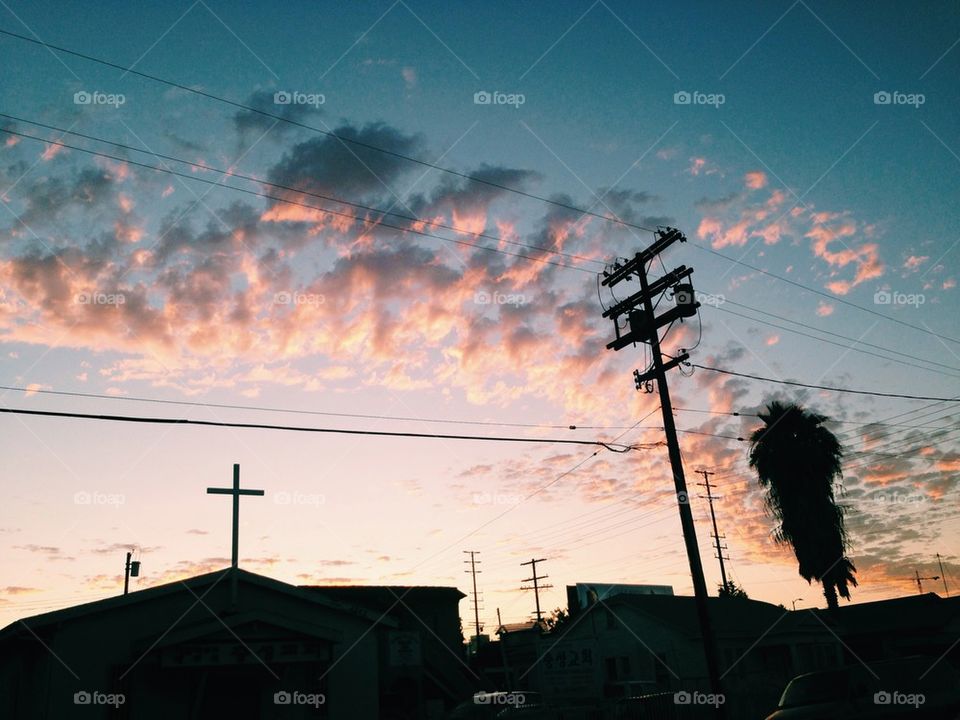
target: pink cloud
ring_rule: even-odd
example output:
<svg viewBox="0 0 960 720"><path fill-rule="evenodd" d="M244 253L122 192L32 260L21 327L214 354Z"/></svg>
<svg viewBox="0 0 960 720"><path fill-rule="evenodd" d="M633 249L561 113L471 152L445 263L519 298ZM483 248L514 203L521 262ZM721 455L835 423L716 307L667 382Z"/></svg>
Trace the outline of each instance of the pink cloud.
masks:
<svg viewBox="0 0 960 720"><path fill-rule="evenodd" d="M761 171L755 171L745 174L745 183L747 188L754 190L765 188L768 183L768 179L765 173Z"/></svg>
<svg viewBox="0 0 960 720"><path fill-rule="evenodd" d="M61 145L49 144L40 157L44 161L49 161L53 159L66 149Z"/></svg>
<svg viewBox="0 0 960 720"><path fill-rule="evenodd" d="M904 263L903 268L909 271L916 271L925 261L929 260L929 256L914 256L912 255L908 257Z"/></svg>
<svg viewBox="0 0 960 720"><path fill-rule="evenodd" d="M812 215L815 225L804 235L812 240L812 249L815 256L825 261L834 269L840 269L852 264L857 267L852 280L831 280L826 286L836 294L845 295L854 287L868 280L880 277L884 274L884 266L879 257L879 249L876 243L865 243L853 248L845 239L855 236L857 228L856 223L848 219L842 213L829 213L821 212ZM839 250L833 250L831 246L839 242L843 247ZM832 223L832 227L827 227L827 222Z"/></svg>
<svg viewBox="0 0 960 720"><path fill-rule="evenodd" d="M700 175L706 166L707 162L705 158L699 157L692 157L690 160L690 164L687 170L690 174L696 176Z"/></svg>

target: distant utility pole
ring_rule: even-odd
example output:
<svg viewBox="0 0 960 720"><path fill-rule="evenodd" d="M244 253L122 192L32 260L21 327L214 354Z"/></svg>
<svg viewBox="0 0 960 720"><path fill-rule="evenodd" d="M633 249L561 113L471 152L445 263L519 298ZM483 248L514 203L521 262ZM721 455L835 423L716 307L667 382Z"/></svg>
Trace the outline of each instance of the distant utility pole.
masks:
<svg viewBox="0 0 960 720"><path fill-rule="evenodd" d="M708 596L685 479L666 376L666 372L678 366L690 357L684 350L664 363L658 331L661 327L695 315L699 306L688 278L694 270L682 265L651 283L647 277L647 265L676 241L685 242L686 238L678 229L661 227L655 234L655 241L624 264L615 263L611 269L603 272L602 286L611 287L636 275L641 290L617 302L603 312L603 316L614 321L615 339L606 345L608 349L618 350L638 342L649 344L652 356L652 365L645 372L634 371L636 388L652 392L651 381L655 381L659 394L665 434L678 503L681 523L692 580L706 663L712 692L722 694L717 648L708 610ZM662 295L672 288L676 305L659 316L655 314L654 300ZM621 316L626 316L628 332L621 334Z"/></svg>
<svg viewBox="0 0 960 720"><path fill-rule="evenodd" d="M722 580L722 588L725 593L730 591L725 571L724 560L730 558L724 558L723 553L727 546L721 546L721 535L719 534L714 510L713 501L716 499L721 499L720 496L715 496L711 494L711 485L708 477L716 473L705 470L697 471L704 476L705 483L698 483L699 486L705 487L707 493L704 497L708 500L713 528L713 538L715 539L717 554L716 556L719 561L720 569Z"/></svg>
<svg viewBox="0 0 960 720"><path fill-rule="evenodd" d="M124 583L124 595L127 595L129 591L129 577L138 577L141 563L138 561L132 561L132 552L126 552Z"/></svg>
<svg viewBox="0 0 960 720"><path fill-rule="evenodd" d="M479 644L480 629L479 610L476 575L480 571L476 569L476 565L480 561L476 561L475 555L479 554L479 551L462 551L470 556L470 560L463 561L471 565L470 569L465 571L472 575L473 595L473 601L475 617L475 635L478 639L477 641Z"/></svg>
<svg viewBox="0 0 960 720"><path fill-rule="evenodd" d="M539 598L539 591L542 589L552 588L552 585L540 585L538 581L548 578L548 575L538 576L536 569L537 563L541 563L547 560L542 558L540 559L531 559L531 561L521 563L521 566L531 565L532 569L531 573L532 577L524 580L521 582L533 582L533 587L522 587L521 590L528 590L533 589L535 596L536 612L537 622L541 621L542 615Z"/></svg>
<svg viewBox="0 0 960 720"><path fill-rule="evenodd" d="M945 596L949 598L949 592L948 590L946 576L943 567L941 557L939 553L936 554L944 587Z"/></svg>
<svg viewBox="0 0 960 720"><path fill-rule="evenodd" d="M923 595L922 580L936 580L940 579L940 576L936 576L924 577L919 576L919 571L915 570L916 581L918 588L918 593Z"/></svg>

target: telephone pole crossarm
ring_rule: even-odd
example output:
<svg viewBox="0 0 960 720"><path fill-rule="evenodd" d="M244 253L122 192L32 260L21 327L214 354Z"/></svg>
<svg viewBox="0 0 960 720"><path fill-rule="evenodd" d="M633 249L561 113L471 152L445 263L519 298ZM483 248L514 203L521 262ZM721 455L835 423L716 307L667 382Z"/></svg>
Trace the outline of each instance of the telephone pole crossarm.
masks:
<svg viewBox="0 0 960 720"><path fill-rule="evenodd" d="M521 563L521 566L531 565L531 577L524 580L521 582L533 582L533 587L521 587L522 590L534 590L537 622L539 623L542 618L539 595L540 590L551 588L553 585L545 585L539 584L540 580L546 579L550 576L544 575L538 576L536 567L537 563L547 562L545 558L540 558Z"/></svg>

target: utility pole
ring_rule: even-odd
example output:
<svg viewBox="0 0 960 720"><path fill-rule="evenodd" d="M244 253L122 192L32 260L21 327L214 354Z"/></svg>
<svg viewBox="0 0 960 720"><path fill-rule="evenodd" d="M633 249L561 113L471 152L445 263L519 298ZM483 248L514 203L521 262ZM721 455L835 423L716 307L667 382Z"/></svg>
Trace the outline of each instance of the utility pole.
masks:
<svg viewBox="0 0 960 720"><path fill-rule="evenodd" d="M521 566L531 565L532 569L531 573L532 577L524 580L521 582L533 582L533 587L522 587L521 590L528 590L533 589L535 596L536 612L537 622L541 622L542 614L539 599L539 591L542 589L552 588L552 585L539 585L539 581L548 578L548 575L537 576L536 564L541 563L547 560L542 558L540 559L531 559L531 561L521 563Z"/></svg>
<svg viewBox="0 0 960 720"><path fill-rule="evenodd" d="M915 570L916 581L918 588L918 593L922 595L923 594L922 583L923 580L936 580L940 579L940 576L922 577L919 576L919 571Z"/></svg>
<svg viewBox="0 0 960 720"><path fill-rule="evenodd" d="M466 554L470 554L470 560L463 561L471 565L470 570L464 571L472 574L473 596L473 600L475 619L475 636L477 639L477 645L479 646L480 627L478 597L476 575L479 572L476 568L477 560L476 562L475 555L480 553L477 551L462 551Z"/></svg>
<svg viewBox="0 0 960 720"><path fill-rule="evenodd" d="M139 577L140 561L132 561L132 552L127 551L126 555L124 581L124 595L127 595L129 590L129 577Z"/></svg>
<svg viewBox="0 0 960 720"><path fill-rule="evenodd" d="M603 315L614 321L615 339L605 347L616 350L638 342L649 344L652 352L652 366L642 373L635 371L634 376L637 389L645 388L650 391L649 383L653 379L658 387L665 434L688 560L690 568L711 691L716 694L722 694L717 648L708 610L708 597L683 468L665 372L678 366L690 357L685 351L664 363L658 332L660 327L696 314L699 303L695 300L692 284L686 281L694 270L682 265L651 283L647 277L647 264L676 241L685 242L686 238L678 229L661 227L655 234L655 241L622 266L616 262L610 271L604 271L601 285L611 287L636 275L641 289L604 311ZM672 287L676 306L656 317L653 297L660 296ZM619 317L627 315L629 331L622 336ZM724 715L722 705L717 716Z"/></svg>
<svg viewBox="0 0 960 720"><path fill-rule="evenodd" d="M948 590L946 576L943 567L941 557L939 553L936 554L940 571L941 577L943 581L945 596L949 598L949 592Z"/></svg>
<svg viewBox="0 0 960 720"><path fill-rule="evenodd" d="M720 499L720 496L713 496L711 493L711 485L708 476L716 474L705 469L697 472L703 475L705 482L697 484L706 488L707 495L699 497L704 497L708 500L713 529L713 537L716 543L717 557L719 561L723 590L726 594L730 590L725 572L724 559L723 551L727 547L721 545L721 537L718 530L713 503L714 499Z"/></svg>

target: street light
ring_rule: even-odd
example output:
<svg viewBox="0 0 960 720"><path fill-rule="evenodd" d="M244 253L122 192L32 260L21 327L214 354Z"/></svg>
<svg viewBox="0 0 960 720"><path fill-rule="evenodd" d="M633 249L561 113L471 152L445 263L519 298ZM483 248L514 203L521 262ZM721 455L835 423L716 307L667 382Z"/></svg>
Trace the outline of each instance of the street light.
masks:
<svg viewBox="0 0 960 720"><path fill-rule="evenodd" d="M798 601L803 601L803 597L799 597L792 600L792 608L794 612L796 609L795 603Z"/></svg>

